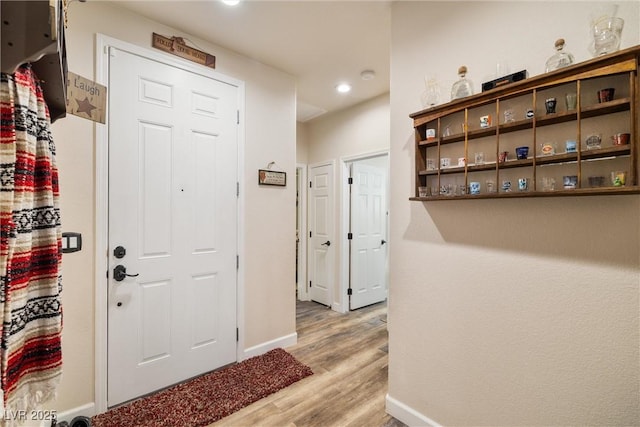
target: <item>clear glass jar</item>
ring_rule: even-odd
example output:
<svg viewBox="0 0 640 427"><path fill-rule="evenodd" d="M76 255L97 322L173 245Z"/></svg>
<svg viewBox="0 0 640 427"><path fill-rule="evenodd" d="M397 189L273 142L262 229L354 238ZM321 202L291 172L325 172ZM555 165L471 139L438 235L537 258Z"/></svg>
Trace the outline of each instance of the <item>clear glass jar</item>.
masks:
<svg viewBox="0 0 640 427"><path fill-rule="evenodd" d="M556 53L549 58L546 62L546 72L548 72L569 66L575 62L575 60L572 54L568 52L564 51L565 40L561 38L561 39L556 40L555 45Z"/></svg>
<svg viewBox="0 0 640 427"><path fill-rule="evenodd" d="M425 77L425 86L426 88L421 97L421 100L423 107L432 107L436 105L440 102L440 87L435 77Z"/></svg>
<svg viewBox="0 0 640 427"><path fill-rule="evenodd" d="M463 98L469 96L473 94L473 87L472 82L466 79L467 70L467 66L461 66L458 70L459 80L455 82L452 86L451 93L451 100Z"/></svg>
<svg viewBox="0 0 640 427"><path fill-rule="evenodd" d="M621 35L624 25L624 21L622 18L612 17L607 19L603 19L594 23L592 27L593 42L591 48L595 56L603 55L617 51L620 47Z"/></svg>

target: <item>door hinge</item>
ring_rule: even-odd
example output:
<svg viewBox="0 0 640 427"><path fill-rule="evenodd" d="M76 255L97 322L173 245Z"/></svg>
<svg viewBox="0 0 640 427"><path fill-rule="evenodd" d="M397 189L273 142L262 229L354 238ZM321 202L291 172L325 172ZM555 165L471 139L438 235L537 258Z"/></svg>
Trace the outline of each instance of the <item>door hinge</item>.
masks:
<svg viewBox="0 0 640 427"><path fill-rule="evenodd" d="M236 267L238 271L239 268L239 255L237 255L236 258Z"/></svg>
<svg viewBox="0 0 640 427"><path fill-rule="evenodd" d="M353 178L351 177L348 178L348 183L349 185L353 184Z"/></svg>
<svg viewBox="0 0 640 427"><path fill-rule="evenodd" d="M237 182L237 189L236 187L237 191L237 197L239 197L240 193L240 189L239 182Z"/></svg>
<svg viewBox="0 0 640 427"><path fill-rule="evenodd" d="M309 288L313 287L312 286L312 281L309 281Z"/></svg>
<svg viewBox="0 0 640 427"><path fill-rule="evenodd" d="M238 109L237 111L237 124L241 123L240 122L240 113Z"/></svg>
<svg viewBox="0 0 640 427"><path fill-rule="evenodd" d="M347 293L348 296L351 296L352 294L352 288L348 288Z"/></svg>
<svg viewBox="0 0 640 427"><path fill-rule="evenodd" d="M348 240L352 240L353 236L353 235L350 231L347 236Z"/></svg>
<svg viewBox="0 0 640 427"><path fill-rule="evenodd" d="M236 342L240 341L239 340L239 328L236 328Z"/></svg>
<svg viewBox="0 0 640 427"><path fill-rule="evenodd" d="M312 238L312 231L310 231L309 234L309 238Z"/></svg>
<svg viewBox="0 0 640 427"><path fill-rule="evenodd" d="M309 188L312 188L312 181L310 181L309 184Z"/></svg>

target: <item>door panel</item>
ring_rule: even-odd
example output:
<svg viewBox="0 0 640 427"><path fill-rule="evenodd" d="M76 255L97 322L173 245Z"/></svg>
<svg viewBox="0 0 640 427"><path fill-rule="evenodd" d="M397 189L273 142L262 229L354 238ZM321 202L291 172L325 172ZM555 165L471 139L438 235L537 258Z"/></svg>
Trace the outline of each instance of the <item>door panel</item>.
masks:
<svg viewBox="0 0 640 427"><path fill-rule="evenodd" d="M325 165L310 168L309 208L310 242L309 246L310 250L309 269L310 273L310 299L331 307L332 293L334 246L332 247L334 214L333 209L333 165Z"/></svg>
<svg viewBox="0 0 640 427"><path fill-rule="evenodd" d="M112 48L110 59L109 162L109 226L110 270L108 308L108 405L112 406L220 367L236 360L237 152L237 121L238 97L237 88L212 79ZM113 268L119 264L125 266L130 275L117 282L113 276ZM127 254L120 260L111 255L115 246L124 246Z"/></svg>
<svg viewBox="0 0 640 427"><path fill-rule="evenodd" d="M217 337L219 333L219 323L218 318L214 312L208 309L211 305L215 306L219 306L220 302L220 295L215 273L206 275L193 277L190 285L190 313L192 314L190 320L191 340L190 344L192 349L193 348L215 343Z"/></svg>
<svg viewBox="0 0 640 427"><path fill-rule="evenodd" d="M140 183L142 187L139 201L142 214L140 225L141 251L141 257L158 256L168 256L171 252L171 239L172 221L171 214L172 196L171 185L173 180L171 164L173 135L170 126L162 126L141 122L140 127L140 133L139 142L140 154L138 158L140 162L138 169L141 176Z"/></svg>
<svg viewBox="0 0 640 427"><path fill-rule="evenodd" d="M140 334L140 343L141 351L138 364L142 364L154 361L158 359L171 356L171 317L170 313L171 295L171 282L168 280L139 284L140 312L138 327Z"/></svg>
<svg viewBox="0 0 640 427"><path fill-rule="evenodd" d="M195 227L192 231L192 238L193 244L191 249L195 253L203 253L215 251L216 245L216 225L217 219L215 215L216 209L216 200L215 171L210 167L211 163L215 164L217 160L216 143L216 139L215 135L209 135L195 132L192 136L195 147L195 167L194 171L195 177L194 183L195 187L195 191L194 208L192 212L192 220ZM203 215L202 212L209 212L209 215Z"/></svg>
<svg viewBox="0 0 640 427"><path fill-rule="evenodd" d="M383 168L356 162L351 165L351 173L353 180L351 187L351 230L353 237L351 243L351 263L350 282L352 293L350 300L350 309L355 309L385 300L387 296L386 271L386 174Z"/></svg>

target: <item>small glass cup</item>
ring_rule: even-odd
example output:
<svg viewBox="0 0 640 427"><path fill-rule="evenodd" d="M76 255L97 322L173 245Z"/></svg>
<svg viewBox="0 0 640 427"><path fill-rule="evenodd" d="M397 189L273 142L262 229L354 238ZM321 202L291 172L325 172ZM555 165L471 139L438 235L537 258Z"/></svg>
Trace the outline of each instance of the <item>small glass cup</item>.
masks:
<svg viewBox="0 0 640 427"><path fill-rule="evenodd" d="M575 189L577 186L577 176L575 175L566 175L568 176L563 176L563 188L566 189Z"/></svg>
<svg viewBox="0 0 640 427"><path fill-rule="evenodd" d="M577 94L575 93L568 93L566 94L565 95L565 101L566 107L568 111L575 110L577 106Z"/></svg>
<svg viewBox="0 0 640 427"><path fill-rule="evenodd" d="M528 119L533 119L535 114L533 109L531 108L529 108L525 110L525 117Z"/></svg>
<svg viewBox="0 0 640 427"><path fill-rule="evenodd" d="M504 110L504 122L507 123L515 122L515 119L514 110L511 108Z"/></svg>
<svg viewBox="0 0 640 427"><path fill-rule="evenodd" d="M529 187L529 179L527 178L519 178L518 181L518 187L519 191L528 191Z"/></svg>
<svg viewBox="0 0 640 427"><path fill-rule="evenodd" d="M429 187L425 187L421 186L419 187L418 188L418 196L421 197L427 197L431 195L431 188Z"/></svg>
<svg viewBox="0 0 640 427"><path fill-rule="evenodd" d="M492 180L487 180L485 181L486 191L489 193L495 193L496 191L495 182Z"/></svg>
<svg viewBox="0 0 640 427"><path fill-rule="evenodd" d="M556 98L549 98L545 100L545 105L546 113L549 114L554 114L556 111Z"/></svg>
<svg viewBox="0 0 640 427"><path fill-rule="evenodd" d="M614 171L612 172L611 173L611 180L612 184L614 187L618 187L625 186L626 184L626 178L627 172L625 171Z"/></svg>
<svg viewBox="0 0 640 427"><path fill-rule="evenodd" d="M546 156L553 155L556 153L556 146L555 142L545 142L540 144L540 153L542 156Z"/></svg>
<svg viewBox="0 0 640 427"><path fill-rule="evenodd" d="M469 187L469 193L473 195L475 195L480 194L481 190L481 186L480 182L474 181L475 182L470 182Z"/></svg>
<svg viewBox="0 0 640 427"><path fill-rule="evenodd" d="M615 92L615 88L605 88L600 90L599 90L597 94L599 103L603 103L612 101L614 97Z"/></svg>
<svg viewBox="0 0 640 427"><path fill-rule="evenodd" d="M541 179L542 183L542 191L554 191L555 189L555 179L550 177L544 177Z"/></svg>
<svg viewBox="0 0 640 427"><path fill-rule="evenodd" d="M585 144L587 149L588 150L595 149L599 149L601 148L602 136L601 134L592 134L587 136Z"/></svg>
<svg viewBox="0 0 640 427"><path fill-rule="evenodd" d="M484 153L482 152L476 152L474 155L475 164L478 165L484 164Z"/></svg>
<svg viewBox="0 0 640 427"><path fill-rule="evenodd" d="M600 187L604 186L605 178L604 176L589 176L588 178L589 186L592 187Z"/></svg>
<svg viewBox="0 0 640 427"><path fill-rule="evenodd" d="M518 160L524 160L528 158L529 148L530 147L524 146L520 147L517 147L516 150L516 155Z"/></svg>
<svg viewBox="0 0 640 427"><path fill-rule="evenodd" d="M565 143L565 149L566 153L573 153L577 152L577 142L574 140L566 140Z"/></svg>
<svg viewBox="0 0 640 427"><path fill-rule="evenodd" d="M454 188L452 184L443 184L440 188L440 195L449 196L453 196L454 194Z"/></svg>

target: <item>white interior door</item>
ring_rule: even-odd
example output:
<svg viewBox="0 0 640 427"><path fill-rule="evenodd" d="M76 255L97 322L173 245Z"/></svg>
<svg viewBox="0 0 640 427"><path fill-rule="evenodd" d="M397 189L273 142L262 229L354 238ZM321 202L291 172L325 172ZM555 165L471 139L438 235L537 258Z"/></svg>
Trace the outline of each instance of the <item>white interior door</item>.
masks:
<svg viewBox="0 0 640 427"><path fill-rule="evenodd" d="M309 204L309 289L310 299L324 305L331 306L332 291L334 276L333 267L334 249L335 245L333 241L334 204L333 199L333 165L310 166L309 177L310 184L308 196Z"/></svg>
<svg viewBox="0 0 640 427"><path fill-rule="evenodd" d="M386 300L387 295L386 268L386 170L376 166L356 162L351 165L351 176L353 180L351 187L351 231L352 235L350 257L351 272L350 277L351 290L350 305L351 310Z"/></svg>
<svg viewBox="0 0 640 427"><path fill-rule="evenodd" d="M236 358L237 210L238 88L225 83L116 49L111 47L109 77L109 236L108 357L108 405L112 406L233 362ZM122 265L129 276L118 278L115 273L116 265ZM127 252L121 257L116 257L114 250L120 246Z"/></svg>

